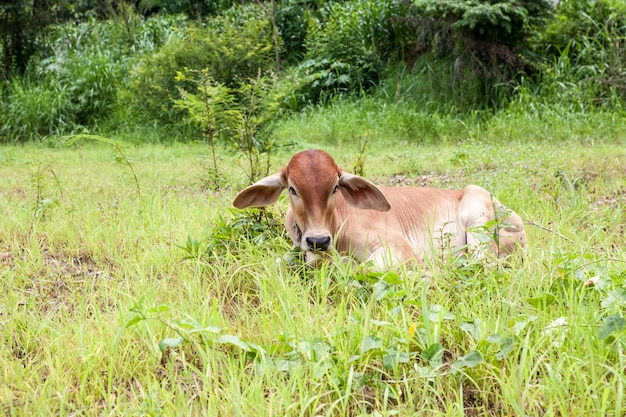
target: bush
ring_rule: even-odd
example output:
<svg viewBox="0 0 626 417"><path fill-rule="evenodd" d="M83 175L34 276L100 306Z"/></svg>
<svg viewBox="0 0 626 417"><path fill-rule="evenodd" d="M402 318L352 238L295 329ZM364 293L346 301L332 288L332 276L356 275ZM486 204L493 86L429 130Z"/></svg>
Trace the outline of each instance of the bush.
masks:
<svg viewBox="0 0 626 417"><path fill-rule="evenodd" d="M124 54L116 48L116 39L120 39L116 25L94 21L60 25L53 28L47 42L42 44L42 48L32 61L24 78L15 80L7 86L3 99L2 132L5 141L23 141L53 134L67 133L83 126L92 126L107 116L116 99L116 89L122 78Z"/></svg>
<svg viewBox="0 0 626 417"><path fill-rule="evenodd" d="M306 36L311 17L311 12L304 3L293 0L285 3L293 3L284 5L276 14L276 22L282 42L281 56L284 60L286 64L294 64L300 61L306 52L305 45Z"/></svg>
<svg viewBox="0 0 626 417"><path fill-rule="evenodd" d="M124 84L129 68L135 61L135 56L155 49L167 39L175 36L177 25L182 22L180 17L156 17L142 21L133 34L133 42L129 42L127 28L115 21L100 22L94 19L79 23L67 23L51 28L49 37L41 45L40 51L33 57L25 77L6 84L2 95L3 111L0 115L0 130L4 141L19 141L35 139L42 136L72 132L84 128L90 128L107 121L116 113L119 86Z"/></svg>
<svg viewBox="0 0 626 417"><path fill-rule="evenodd" d="M281 93L275 89L275 78L258 76L241 83L240 87L234 90L210 78L208 68L202 71L185 71L178 74L176 79L195 85L194 93L180 88L182 98L176 101L176 106L187 111L189 122L201 129L212 150L213 165L210 175L214 180L213 188L221 187L221 179L218 171L215 147L217 140L227 141L245 157L245 171L251 183L255 182L269 174L271 153L273 146L271 135L275 120L281 109L280 101Z"/></svg>
<svg viewBox="0 0 626 417"><path fill-rule="evenodd" d="M349 92L352 86L352 79L350 76L350 66L340 61L332 61L329 59L310 59L303 62L297 66L287 71L287 76L278 83L285 93L284 106L293 111L297 111L308 105L323 104L333 97Z"/></svg>
<svg viewBox="0 0 626 417"><path fill-rule="evenodd" d="M307 33L306 44L307 51L304 62L300 64L292 75L296 82L296 88L292 97L300 104L314 104L332 96L349 92L361 92L377 85L387 60L391 58L401 49L398 45L399 32L402 25L397 25L397 18L401 12L400 3L390 0L381 1L361 0L331 3L327 10L328 18L325 22L311 20Z"/></svg>
<svg viewBox="0 0 626 417"><path fill-rule="evenodd" d="M185 70L202 70L207 68L212 79L234 89L243 81L257 76L259 71L265 72L274 67L274 50L271 25L260 8L246 6L216 20L206 27L190 27L183 38L175 39L163 47L156 53L142 59L138 66L133 69L126 89L122 94L122 100L134 110L138 120L149 123L156 120L163 125L178 125L184 122L184 110L175 107L174 100L179 99L178 87L190 92L195 92L193 83L186 82L178 83L175 79L177 72Z"/></svg>
<svg viewBox="0 0 626 417"><path fill-rule="evenodd" d="M0 54L0 80L7 80L15 76L19 76L25 73L32 55L36 53L39 41L53 19L53 14L47 11L55 6L48 0L39 1L13 0L0 4Z"/></svg>
<svg viewBox="0 0 626 417"><path fill-rule="evenodd" d="M281 57L286 64L292 65L296 64L302 60L306 53L306 43L307 33L312 23L315 19L322 21L327 14L327 4L332 2L329 0L284 0L277 2L278 7L276 11L276 24L282 42Z"/></svg>
<svg viewBox="0 0 626 417"><path fill-rule="evenodd" d="M82 126L92 126L107 118L116 100L118 86L123 78L123 64L116 60L108 50L102 51L93 51L87 54L75 54L68 56L66 61L48 79L51 90L55 84L66 90L69 99L73 105L73 118L76 123Z"/></svg>
<svg viewBox="0 0 626 417"><path fill-rule="evenodd" d="M508 94L505 86L492 85L490 91L484 92L485 84L474 78L462 80L458 78L457 69L454 62L449 59L439 57L432 53L427 53L419 56L410 67L403 63L387 68L386 75L381 82L381 86L373 95L388 101L403 103L429 114L437 113L460 116L473 113L485 107L485 94L488 94L493 102L503 102L508 100L500 95Z"/></svg>
<svg viewBox="0 0 626 417"><path fill-rule="evenodd" d="M231 7L235 2L232 0L151 0L140 2L147 9L160 9L162 12L175 14L182 13L199 21L204 17L207 16L215 15Z"/></svg>
<svg viewBox="0 0 626 417"><path fill-rule="evenodd" d="M53 87L16 78L7 85L3 94L0 104L3 110L0 114L0 142L21 142L40 138L52 134L59 134L70 130L75 124L73 104L70 99L70 95L62 85Z"/></svg>
<svg viewBox="0 0 626 417"><path fill-rule="evenodd" d="M612 105L616 98L626 99L626 3L619 1L598 1L564 0L558 6L555 18L549 24L545 33L540 39L541 53L546 54L548 60L544 74L540 81L538 94L561 96L567 100L580 103L580 105Z"/></svg>
<svg viewBox="0 0 626 417"><path fill-rule="evenodd" d="M455 63L455 78L460 82L477 81L482 84L480 95L484 106L497 106L503 104L500 90L504 84L511 83L509 93L513 92L513 82L517 80L521 74L534 74L539 68L531 53L534 40L553 11L551 2L543 0L419 0L415 2L415 20L416 36L421 42L416 45L417 53L432 52Z"/></svg>

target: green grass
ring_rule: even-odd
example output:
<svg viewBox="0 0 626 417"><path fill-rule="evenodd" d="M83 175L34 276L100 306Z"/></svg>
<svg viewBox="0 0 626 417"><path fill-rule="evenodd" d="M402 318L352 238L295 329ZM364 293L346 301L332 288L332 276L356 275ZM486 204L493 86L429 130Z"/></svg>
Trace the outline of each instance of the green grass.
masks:
<svg viewBox="0 0 626 417"><path fill-rule="evenodd" d="M532 116L512 113L482 121L443 120L428 140L412 137L419 133L397 127L410 125L406 109L377 109L373 102L358 109L339 105L281 124L277 134L280 146L273 159L276 170L297 150L316 146L328 150L344 168L353 168L362 138L368 137L365 175L380 184L419 184L455 188L472 182L488 189L527 220L543 227L528 224L529 245L524 258L516 257L508 265L457 265L451 260L438 263L428 284L413 270L376 271L337 262L314 271L302 271L283 260L291 245L280 227L252 228L256 223L231 210L230 201L246 182L239 159L223 149L220 162L227 186L216 192L207 188L208 146L198 144L122 146L137 175L140 192L127 165L114 148L99 143L79 143L70 148L33 145L0 147L0 404L5 415L109 415L114 416L251 415L442 415L622 415L625 372L626 200L626 152L621 115L604 114L594 118ZM283 198L270 212L280 223L287 204ZM583 285L590 277L597 280L595 287Z"/></svg>

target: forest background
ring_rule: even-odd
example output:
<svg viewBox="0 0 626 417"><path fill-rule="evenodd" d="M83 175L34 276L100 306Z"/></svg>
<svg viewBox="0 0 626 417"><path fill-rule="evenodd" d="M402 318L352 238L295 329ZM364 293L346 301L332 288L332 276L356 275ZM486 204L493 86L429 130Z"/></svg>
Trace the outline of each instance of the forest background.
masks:
<svg viewBox="0 0 626 417"><path fill-rule="evenodd" d="M532 0L416 0L346 1L300 0L268 1L149 0L135 1L89 0L76 1L19 0L0 6L1 67L0 72L0 142L13 143L78 133L120 137L139 142L164 142L201 139L233 146L247 154L263 154L272 148L272 132L281 121L347 99L370 108L395 108L407 115L407 126L398 128L402 140L436 143L449 133L437 128L437 120L448 119L481 123L493 117L523 113L541 119L547 111L575 122L579 114L623 114L626 91L626 3L616 0L578 0L556 1ZM249 177L258 177L251 167Z"/></svg>

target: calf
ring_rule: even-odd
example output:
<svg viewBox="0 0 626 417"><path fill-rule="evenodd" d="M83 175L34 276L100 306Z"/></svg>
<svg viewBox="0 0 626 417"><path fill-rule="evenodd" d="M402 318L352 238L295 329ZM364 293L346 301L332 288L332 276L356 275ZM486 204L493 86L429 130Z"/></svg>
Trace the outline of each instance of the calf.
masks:
<svg viewBox="0 0 626 417"><path fill-rule="evenodd" d="M290 203L286 216L286 227L295 246L301 248L308 264L315 264L334 248L343 253L347 253L359 261L370 260L381 267L400 262L415 261L419 263L446 247L456 251L470 250L473 256L483 256L483 236L493 236L494 227L498 226L497 243L492 238L489 244L492 251L500 257L526 245L526 236L522 220L516 213L505 208L484 189L474 185L467 186L461 190L444 190L416 187L378 187L362 177L348 173L338 167L330 155L320 150L298 152L279 173L267 177L241 191L232 202L236 208L261 207L274 203L284 189L288 189Z"/></svg>

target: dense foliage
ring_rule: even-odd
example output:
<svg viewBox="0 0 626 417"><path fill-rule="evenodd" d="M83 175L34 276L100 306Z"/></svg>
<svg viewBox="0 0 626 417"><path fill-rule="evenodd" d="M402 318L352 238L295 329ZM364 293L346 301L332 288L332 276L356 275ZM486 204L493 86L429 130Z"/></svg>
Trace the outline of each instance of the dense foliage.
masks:
<svg viewBox="0 0 626 417"><path fill-rule="evenodd" d="M401 99L430 110L470 114L478 110L503 109L521 97L570 104L577 107L621 106L626 94L626 7L621 1L473 0L386 0L312 1L292 0L252 2L184 0L55 2L54 7L23 0L0 6L0 29L2 57L0 140L7 142L30 140L52 135L88 130L113 131L144 126L163 132L176 132L180 140L206 131L180 103L183 94L197 94L192 80L175 79L178 72L205 71L214 81L234 90L243 89L261 76L275 80L268 92L287 113L330 102L338 97L386 92L388 99ZM235 106L243 104L242 97L235 97Z"/></svg>

